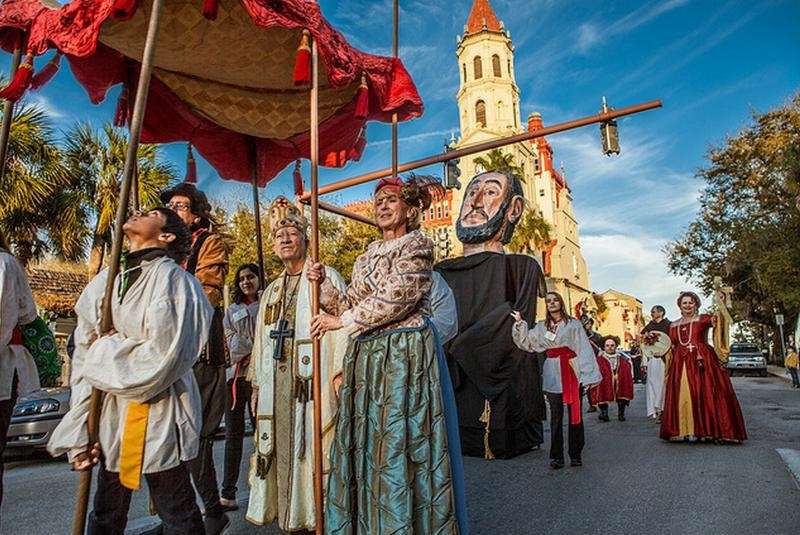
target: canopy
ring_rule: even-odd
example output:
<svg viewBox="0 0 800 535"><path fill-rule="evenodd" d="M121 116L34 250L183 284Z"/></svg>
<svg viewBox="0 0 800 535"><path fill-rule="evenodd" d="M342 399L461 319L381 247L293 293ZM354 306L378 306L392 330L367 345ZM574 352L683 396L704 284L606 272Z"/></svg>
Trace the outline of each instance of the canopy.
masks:
<svg viewBox="0 0 800 535"><path fill-rule="evenodd" d="M424 108L413 81L399 59L371 55L355 49L323 18L316 0L169 0L165 5L156 49L155 62L141 140L147 143L190 141L223 178L251 182L254 153L258 184L262 187L291 161L310 156L309 88L296 86L295 61L306 29L318 45L320 64L319 120L320 124L320 164L335 167L360 157L365 144L364 127L367 120L389 121L396 112L400 121L420 116ZM27 51L38 57L54 47L65 55L75 76L94 104L103 101L110 87L124 83L123 97L132 102L137 80L152 0L75 0L59 8L46 0L6 0L0 7L0 46L11 51L19 41L19 28L27 33ZM209 20L207 4L218 4L213 20Z"/></svg>

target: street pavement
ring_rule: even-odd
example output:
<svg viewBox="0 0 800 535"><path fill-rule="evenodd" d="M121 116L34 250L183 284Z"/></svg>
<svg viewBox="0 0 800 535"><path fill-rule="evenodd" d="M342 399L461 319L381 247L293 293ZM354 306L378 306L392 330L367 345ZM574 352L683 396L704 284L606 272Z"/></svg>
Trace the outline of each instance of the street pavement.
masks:
<svg viewBox="0 0 800 535"><path fill-rule="evenodd" d="M657 438L657 426L645 418L644 389L639 384L626 422L599 423L594 413L585 414L587 444L582 468L549 469L546 448L508 461L465 458L471 534L639 534L795 534L800 532L800 447L800 392L779 378L734 377L733 381L744 413L750 439L741 446L666 443ZM5 496L0 523L0 534L50 535L68 533L78 478L64 462L39 455L14 458L6 465ZM131 509L128 534L135 534L154 522L147 514L146 492L136 492ZM241 511L232 514L233 524L227 535L281 533L273 527L260 528L246 524ZM240 502L247 498L244 468L240 478ZM217 466L222 467L223 442L216 443Z"/></svg>

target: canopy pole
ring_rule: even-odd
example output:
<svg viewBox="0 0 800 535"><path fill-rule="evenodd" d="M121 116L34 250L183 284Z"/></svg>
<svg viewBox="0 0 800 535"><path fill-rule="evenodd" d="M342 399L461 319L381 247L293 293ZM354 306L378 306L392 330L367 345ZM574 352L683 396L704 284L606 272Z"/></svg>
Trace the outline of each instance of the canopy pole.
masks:
<svg viewBox="0 0 800 535"><path fill-rule="evenodd" d="M252 184L253 204L255 223L258 265L260 271L259 282L261 291L265 290L265 275L262 228L261 223L260 204L258 182L257 148L253 139L253 162L251 182Z"/></svg>
<svg viewBox="0 0 800 535"><path fill-rule="evenodd" d="M330 213L351 219L377 228L377 223L367 217L357 213L335 205L321 201L318 201L318 205L319 209ZM310 200L300 200L300 203L306 205L310 204Z"/></svg>
<svg viewBox="0 0 800 535"><path fill-rule="evenodd" d="M562 123L537 130L475 144L458 149L401 164L398 168L398 172L404 172L456 159L512 144L530 140L596 123L606 122L622 116L630 115L661 107L662 103L659 99L643 103ZM360 175L329 184L319 188L318 195L327 194L382 178L392 176L393 168L386 168ZM305 201L310 198L310 193L305 193L300 200Z"/></svg>
<svg viewBox="0 0 800 535"><path fill-rule="evenodd" d="M392 141L391 146L392 154L391 158L392 166L392 176L397 178L398 172L398 137L399 133L398 120L398 115L396 112L392 114L392 126L391 131ZM399 53L399 0L394 0L393 5L393 57L397 60Z"/></svg>
<svg viewBox="0 0 800 535"><path fill-rule="evenodd" d="M153 0L143 55L130 129L130 134L116 215L112 248L102 308L101 333L108 333L113 326L112 299L116 276L118 275L124 235L122 229L127 216L134 174L136 166L138 149L153 66L155 48L164 0ZM93 470L89 469L81 472L72 531L72 535L83 535L85 531L89 497ZM98 431L101 407L102 394L100 390L93 388L91 393L89 413L87 424L89 441L87 451L91 450L94 443L98 441Z"/></svg>
<svg viewBox="0 0 800 535"><path fill-rule="evenodd" d="M131 210L135 212L140 210L141 206L140 205L139 179L138 158L138 154L137 154L132 181L131 194Z"/></svg>
<svg viewBox="0 0 800 535"><path fill-rule="evenodd" d="M3 106L3 116L2 125L0 125L0 179L4 178L8 145L10 140L10 129L13 118L14 106L14 102L10 100L6 99ZM25 45L25 38L23 35L20 45L13 51L9 80L13 80L21 62L22 54L22 50Z"/></svg>
<svg viewBox="0 0 800 535"><path fill-rule="evenodd" d="M311 211L311 258L314 263L319 262L319 201L318 197L319 147L319 90L318 47L316 39L312 39L311 52L312 84L310 94L310 115ZM316 525L314 532L318 535L324 534L324 518L322 420L320 339L315 337L312 341L312 363L313 429L314 489ZM312 307L312 317L320 313L320 282L315 280L311 287Z"/></svg>

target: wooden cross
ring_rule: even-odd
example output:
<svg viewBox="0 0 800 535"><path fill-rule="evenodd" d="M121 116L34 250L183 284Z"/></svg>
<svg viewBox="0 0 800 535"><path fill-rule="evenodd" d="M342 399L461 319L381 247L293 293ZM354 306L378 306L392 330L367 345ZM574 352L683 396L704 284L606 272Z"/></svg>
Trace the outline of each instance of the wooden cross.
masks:
<svg viewBox="0 0 800 535"><path fill-rule="evenodd" d="M283 355L282 353L285 339L290 339L294 337L294 329L289 328L287 319L282 318L278 320L275 330L270 331L270 338L276 341L274 346L273 355L273 359L278 360L283 360Z"/></svg>

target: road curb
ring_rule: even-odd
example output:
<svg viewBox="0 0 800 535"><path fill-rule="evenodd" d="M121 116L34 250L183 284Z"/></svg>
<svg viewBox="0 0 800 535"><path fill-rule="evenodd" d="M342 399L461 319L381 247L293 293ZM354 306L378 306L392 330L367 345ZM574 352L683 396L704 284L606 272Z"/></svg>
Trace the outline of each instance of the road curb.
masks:
<svg viewBox="0 0 800 535"><path fill-rule="evenodd" d="M767 368L768 374L783 380L784 382L791 383L791 380L787 373L785 368L780 367L771 365L768 365Z"/></svg>

